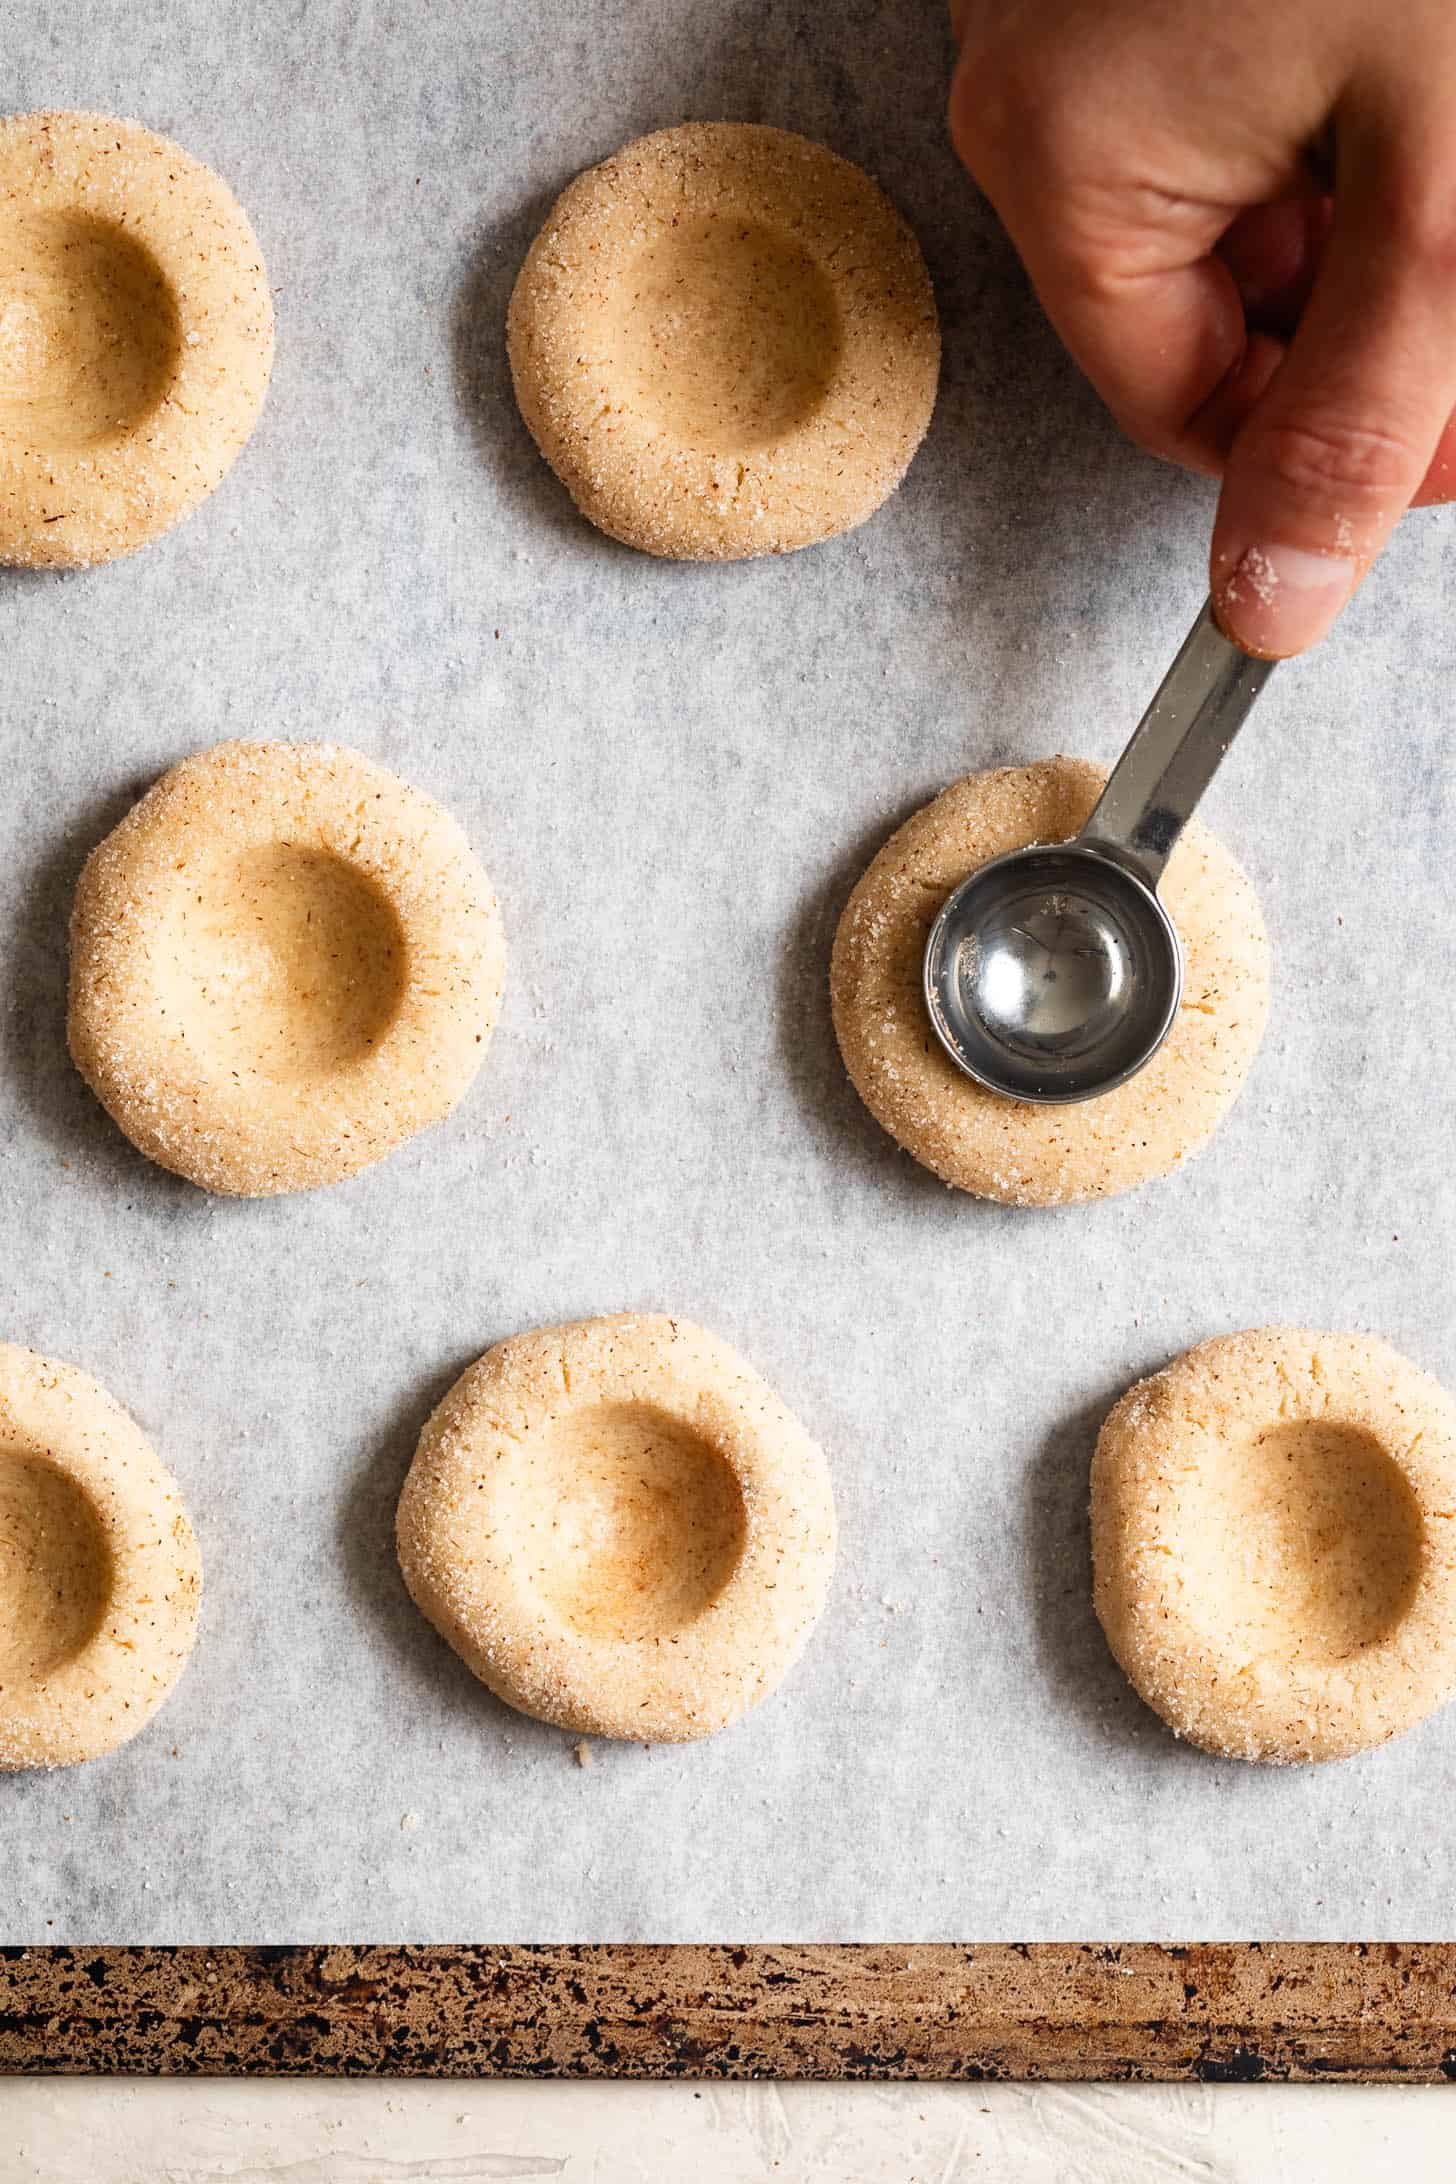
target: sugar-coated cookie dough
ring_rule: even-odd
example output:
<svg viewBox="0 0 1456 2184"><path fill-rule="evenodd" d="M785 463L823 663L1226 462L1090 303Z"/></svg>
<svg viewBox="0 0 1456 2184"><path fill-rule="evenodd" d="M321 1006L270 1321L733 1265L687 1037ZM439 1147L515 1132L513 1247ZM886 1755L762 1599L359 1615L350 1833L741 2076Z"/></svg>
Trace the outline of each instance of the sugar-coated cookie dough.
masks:
<svg viewBox="0 0 1456 2184"><path fill-rule="evenodd" d="M691 1741L721 1729L772 1690L799 1655L824 1605L834 1559L835 1523L828 1469L820 1450L770 1389L727 1344L687 1322L663 1316L618 1315L521 1334L488 1351L452 1388L426 1425L398 1507L398 1548L405 1581L420 1610L491 1691L520 1711L582 1733L647 1742Z"/></svg>
<svg viewBox="0 0 1456 2184"><path fill-rule="evenodd" d="M939 332L932 290L916 240L874 181L828 149L784 130L739 123L692 123L640 138L577 178L561 196L529 251L510 303L509 352L519 407L543 454L591 522L637 549L676 559L734 559L800 548L861 524L896 487L927 429L939 371Z"/></svg>
<svg viewBox="0 0 1456 2184"><path fill-rule="evenodd" d="M72 920L69 1037L75 1063L115 1121L146 1155L209 1190L251 1196L316 1187L353 1174L450 1112L473 1081L499 1010L504 962L502 927L489 883L458 824L431 797L341 745L235 742L208 749L168 771L90 857L79 881Z"/></svg>
<svg viewBox="0 0 1456 2184"><path fill-rule="evenodd" d="M262 256L249 222L221 178L173 143L138 125L91 113L39 112L0 118L0 562L26 566L83 567L130 553L173 525L219 484L251 434L267 388L273 345L272 307Z"/></svg>
<svg viewBox="0 0 1456 2184"><path fill-rule="evenodd" d="M99 1384L76 1367L0 1342L0 1771L68 1765L105 1754L140 1732L180 1676L192 1648L201 1592L201 1558L176 1486L133 1420Z"/></svg>
<svg viewBox="0 0 1456 2184"><path fill-rule="evenodd" d="M1432 1377L1376 1339L1274 1327L1209 1340L1126 1393L1105 1421L1093 1460L1091 1509L1096 1607L1114 1655L1141 1696L1178 1734L1215 1753L1253 1761L1286 1762L1339 1759L1408 1730L1456 1692L1456 1403Z"/></svg>
<svg viewBox="0 0 1456 2184"><path fill-rule="evenodd" d="M1268 1014L1268 947L1257 897L1232 855L1197 821L1189 827L1170 862L1161 890L1183 942L1186 970L1181 1008L1167 1041L1143 1071L1109 1094L1070 1105L1039 1105L1003 1099L965 1077L944 1054L930 1025L923 996L922 961L930 927L945 897L972 871L999 854L1030 844L1057 842L1077 834L1093 807L1106 777L1088 762L1061 757L965 778L910 818L877 855L852 893L837 931L830 974L835 1028L850 1078L875 1117L914 1157L951 1185L1007 1204L1047 1206L1107 1197L1172 1170L1204 1145L1243 1084Z"/></svg>

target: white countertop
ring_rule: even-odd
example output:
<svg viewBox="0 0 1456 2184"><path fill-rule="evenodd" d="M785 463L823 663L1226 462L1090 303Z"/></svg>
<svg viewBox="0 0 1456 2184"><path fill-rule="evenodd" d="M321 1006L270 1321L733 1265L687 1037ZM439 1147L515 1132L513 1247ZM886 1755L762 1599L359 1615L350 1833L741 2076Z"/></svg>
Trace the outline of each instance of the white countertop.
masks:
<svg viewBox="0 0 1456 2184"><path fill-rule="evenodd" d="M833 2184L956 2184L976 2176L1020 2184L1372 2184L1399 2176L1404 2184L1449 2175L1453 2096L1442 2087L1181 2087L682 2085L36 2080L0 2079L0 2184L346 2184L482 2184L499 2179L560 2179L569 2184Z"/></svg>

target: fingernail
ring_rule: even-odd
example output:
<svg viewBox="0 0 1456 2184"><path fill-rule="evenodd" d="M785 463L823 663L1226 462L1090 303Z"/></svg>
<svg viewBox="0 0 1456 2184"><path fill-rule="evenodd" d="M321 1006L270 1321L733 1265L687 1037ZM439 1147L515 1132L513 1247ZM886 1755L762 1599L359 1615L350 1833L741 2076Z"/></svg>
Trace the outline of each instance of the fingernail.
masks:
<svg viewBox="0 0 1456 2184"><path fill-rule="evenodd" d="M1263 657L1282 658L1301 652L1324 636L1352 594L1357 576L1357 563L1344 555L1315 553L1285 545L1251 546L1238 558L1230 574L1215 586L1215 605L1224 631L1247 651Z"/></svg>

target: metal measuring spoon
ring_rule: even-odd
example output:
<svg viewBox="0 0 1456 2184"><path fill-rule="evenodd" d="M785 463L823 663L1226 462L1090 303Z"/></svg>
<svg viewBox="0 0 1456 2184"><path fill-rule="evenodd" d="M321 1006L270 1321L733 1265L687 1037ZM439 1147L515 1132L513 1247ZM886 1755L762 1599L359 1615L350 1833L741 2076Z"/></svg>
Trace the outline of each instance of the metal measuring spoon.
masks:
<svg viewBox="0 0 1456 2184"><path fill-rule="evenodd" d="M1153 1057L1174 1023L1181 995L1184 962L1176 928L1156 893L1166 860L1276 663L1253 658L1223 636L1207 603L1128 744L1085 827L1071 842L1012 851L978 868L946 899L931 928L924 959L924 991L932 1026L953 1063L992 1092L1026 1102L1063 1103L1093 1098L1128 1080Z"/></svg>

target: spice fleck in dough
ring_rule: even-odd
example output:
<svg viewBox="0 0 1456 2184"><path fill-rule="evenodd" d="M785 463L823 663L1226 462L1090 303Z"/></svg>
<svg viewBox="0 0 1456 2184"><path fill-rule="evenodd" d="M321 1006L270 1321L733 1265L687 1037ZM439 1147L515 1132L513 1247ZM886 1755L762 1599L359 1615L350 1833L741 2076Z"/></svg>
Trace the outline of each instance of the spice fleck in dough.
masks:
<svg viewBox="0 0 1456 2184"><path fill-rule="evenodd" d="M636 548L675 559L733 559L797 549L861 524L894 490L925 433L935 400L940 339L932 290L916 240L875 183L836 154L795 134L751 124L686 124L636 140L568 186L530 249L511 300L508 343L518 405L543 454L592 523Z"/></svg>
<svg viewBox="0 0 1456 2184"><path fill-rule="evenodd" d="M999 854L1031 844L1064 841L1081 830L1106 777L1089 763L1060 756L1032 765L969 776L911 817L879 852L851 895L836 934L831 971L834 1022L846 1067L862 1099L889 1134L946 1182L985 1198L1023 1206L1059 1205L1114 1195L1172 1170L1203 1146L1242 1086L1262 1034L1268 1003L1268 947L1259 906L1250 882L1227 850L1196 821L1187 829L1170 862L1160 892L1178 928L1186 959L1183 997L1170 1037L1143 1070L1115 1091L1071 1105L1041 1105L1004 1099L968 1079L945 1055L928 1021L921 969L930 926L945 898L974 870Z"/></svg>
<svg viewBox="0 0 1456 2184"><path fill-rule="evenodd" d="M69 1038L76 1065L115 1121L146 1155L209 1190L249 1196L311 1188L349 1176L449 1113L473 1082L499 1011L504 964L502 925L488 881L458 824L432 799L356 752L331 744L227 743L183 761L160 780L86 862L72 916Z"/></svg>
<svg viewBox="0 0 1456 2184"><path fill-rule="evenodd" d="M0 561L17 566L81 567L127 555L176 523L218 486L253 430L266 391L274 343L272 309L261 252L247 218L222 180L175 144L137 125L90 113L39 112L0 119Z"/></svg>
<svg viewBox="0 0 1456 2184"><path fill-rule="evenodd" d="M1124 1396L1105 1421L1093 1460L1091 1498L1095 1604L1113 1654L1141 1696L1180 1736L1221 1755L1253 1761L1292 1762L1340 1759L1410 1729L1456 1692L1456 1403L1428 1374L1373 1337L1273 1328L1220 1337L1195 1348Z"/></svg>
<svg viewBox="0 0 1456 2184"><path fill-rule="evenodd" d="M176 1486L133 1421L99 1384L76 1368L0 1342L0 1771L67 1765L105 1754L140 1732L181 1675L193 1645L201 1588L200 1555Z"/></svg>
<svg viewBox="0 0 1456 2184"><path fill-rule="evenodd" d="M823 1608L833 1565L835 1520L825 1457L770 1389L727 1344L687 1322L662 1316L617 1315L518 1335L486 1353L452 1388L426 1425L398 1507L398 1548L406 1584L424 1615L492 1691L516 1709L581 1734L661 1743L694 1740L719 1730L772 1691L798 1657Z"/></svg>

